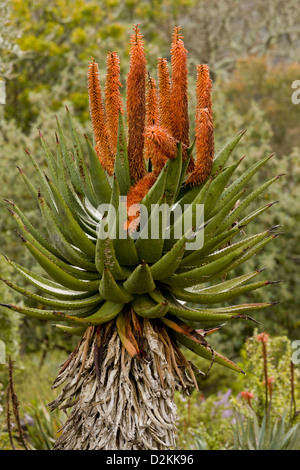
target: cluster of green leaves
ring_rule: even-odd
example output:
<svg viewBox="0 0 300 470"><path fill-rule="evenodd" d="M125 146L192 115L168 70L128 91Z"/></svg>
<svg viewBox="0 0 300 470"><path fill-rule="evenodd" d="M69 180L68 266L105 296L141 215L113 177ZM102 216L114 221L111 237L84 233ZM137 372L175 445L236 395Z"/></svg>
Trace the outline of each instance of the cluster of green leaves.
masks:
<svg viewBox="0 0 300 470"><path fill-rule="evenodd" d="M260 425L256 414L250 409L250 415L246 418L242 415L236 412L236 422L233 428L234 430L234 441L233 450L299 450L300 446L300 424L299 422L292 426L286 422L286 414L279 418L271 420L268 414L266 412Z"/></svg>

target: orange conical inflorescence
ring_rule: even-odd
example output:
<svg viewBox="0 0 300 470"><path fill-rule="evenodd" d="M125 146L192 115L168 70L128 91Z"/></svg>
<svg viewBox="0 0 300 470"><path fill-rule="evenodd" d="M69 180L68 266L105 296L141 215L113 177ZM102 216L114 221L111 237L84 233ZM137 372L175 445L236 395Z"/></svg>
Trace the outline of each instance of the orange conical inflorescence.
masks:
<svg viewBox="0 0 300 470"><path fill-rule="evenodd" d="M113 174L113 156L110 150L108 133L106 123L106 121L99 76L99 70L98 65L94 59L89 63L88 72L88 89L90 113L91 119L95 142L95 148L100 161L103 167L109 174Z"/></svg>
<svg viewBox="0 0 300 470"><path fill-rule="evenodd" d="M171 89L171 85L169 72L167 60L164 58L159 58L157 65L158 80L159 86L159 107L160 125L166 129L170 133L172 132L171 113L171 95L170 97Z"/></svg>
<svg viewBox="0 0 300 470"><path fill-rule="evenodd" d="M183 37L180 33L180 27L174 28L171 50L171 71L172 71L170 100L172 129L173 137L187 146L189 145L189 128L188 105L188 80L187 57L187 51L184 46Z"/></svg>
<svg viewBox="0 0 300 470"><path fill-rule="evenodd" d="M206 181L211 171L213 159L213 148L212 144L213 140L213 126L210 114L207 108L203 108L199 110L196 116L196 156L197 154L196 160L195 167L189 176L186 182L187 185L198 185Z"/></svg>
<svg viewBox="0 0 300 470"><path fill-rule="evenodd" d="M157 176L162 169L168 158L175 158L177 142L168 131L169 130L158 123L161 123L159 110L157 89L155 81L153 78L149 77L148 83L147 98L146 120L145 143L145 152L146 158L150 158L153 168L153 173Z"/></svg>
<svg viewBox="0 0 300 470"><path fill-rule="evenodd" d="M127 80L127 113L128 135L128 157L130 173L133 182L137 182L145 175L146 171L144 156L144 138L146 110L146 66L147 62L139 27L135 25L134 33L131 37L130 44L130 68Z"/></svg>
<svg viewBox="0 0 300 470"><path fill-rule="evenodd" d="M196 159L195 168L187 179L186 184L194 185L198 185L204 182L208 177L211 171L214 155L214 140L213 127L212 104L211 95L212 83L207 65L198 65L197 68L196 95L196 124L195 128L196 146Z"/></svg>
<svg viewBox="0 0 300 470"><path fill-rule="evenodd" d="M197 69L196 92L196 97L197 109L208 108L210 115L212 112L212 101L211 97L212 87L212 81L210 77L209 66L202 64L197 65Z"/></svg>
<svg viewBox="0 0 300 470"><path fill-rule="evenodd" d="M107 70L105 86L105 108L107 127L109 138L109 146L112 153L114 156L116 153L117 145L119 113L123 114L123 110L122 97L120 91L121 84L120 79L120 63L119 58L116 52L112 52L107 54Z"/></svg>

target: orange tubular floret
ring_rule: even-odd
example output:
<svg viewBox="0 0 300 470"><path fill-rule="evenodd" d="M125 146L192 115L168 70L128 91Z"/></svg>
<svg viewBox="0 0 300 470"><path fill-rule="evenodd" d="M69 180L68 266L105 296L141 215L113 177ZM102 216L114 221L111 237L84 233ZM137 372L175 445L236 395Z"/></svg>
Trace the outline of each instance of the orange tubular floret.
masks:
<svg viewBox="0 0 300 470"><path fill-rule="evenodd" d="M145 195L146 195L156 181L156 176L152 173L147 173L140 181L130 188L127 197L127 211L132 206L136 204L140 204ZM139 224L140 220L140 215L138 211L135 215L128 216L128 219L126 229L130 226L130 230L136 230Z"/></svg>
<svg viewBox="0 0 300 470"><path fill-rule="evenodd" d="M138 182L145 174L145 163L143 154L144 150L144 135L145 127L146 105L145 87L146 81L146 58L139 26L134 26L134 33L131 37L130 44L130 70L127 79L127 109L128 131L128 155L130 174L133 181Z"/></svg>
<svg viewBox="0 0 300 470"><path fill-rule="evenodd" d="M171 89L171 111L172 129L173 137L187 146L189 145L189 129L188 106L188 82L187 78L188 74L187 63L187 51L184 46L180 32L181 27L175 27L173 35L171 49L171 66L172 70Z"/></svg>
<svg viewBox="0 0 300 470"><path fill-rule="evenodd" d="M108 134L105 119L105 115L100 84L98 64L94 60L89 63L88 72L88 89L90 113L95 143L95 149L99 159L104 169L111 175L113 171L113 158L110 151L108 138Z"/></svg>
<svg viewBox="0 0 300 470"><path fill-rule="evenodd" d="M152 125L147 128L145 135L145 140L147 147L151 147L152 151L151 154L151 158L153 166L153 170L156 175L160 172L168 158L172 159L176 157L177 145L178 141L171 136L163 127L156 125Z"/></svg>
<svg viewBox="0 0 300 470"><path fill-rule="evenodd" d="M172 131L171 115L170 100L171 86L170 77L169 73L167 60L163 58L159 58L157 65L158 80L159 88L159 103L160 125L171 133Z"/></svg>
<svg viewBox="0 0 300 470"><path fill-rule="evenodd" d="M120 64L119 58L116 52L112 52L107 54L107 70L105 86L105 109L109 138L109 146L114 157L116 153L118 132L118 121L120 111L123 115L123 108L122 99L120 91L121 84L120 81Z"/></svg>
<svg viewBox="0 0 300 470"><path fill-rule="evenodd" d="M195 168L190 175L186 182L187 185L198 185L206 181L210 174L213 162L214 152L213 124L209 110L205 108L199 110L196 116L196 127L195 131L196 135L196 159Z"/></svg>

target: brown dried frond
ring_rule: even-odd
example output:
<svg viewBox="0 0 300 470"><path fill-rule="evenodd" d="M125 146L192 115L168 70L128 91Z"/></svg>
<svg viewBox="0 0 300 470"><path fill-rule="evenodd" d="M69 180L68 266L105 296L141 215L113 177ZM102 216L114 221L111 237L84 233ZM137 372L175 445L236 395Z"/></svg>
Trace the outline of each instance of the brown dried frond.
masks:
<svg viewBox="0 0 300 470"><path fill-rule="evenodd" d="M189 145L189 129L188 106L188 82L187 75L188 77L187 60L187 51L184 46L183 37L180 33L180 27L175 27L173 33L171 49L171 67L172 71L171 86L171 111L172 129L173 137L180 141L187 146Z"/></svg>
<svg viewBox="0 0 300 470"><path fill-rule="evenodd" d="M206 180L210 174L213 162L214 152L214 146L213 125L210 112L207 108L199 110L196 116L196 127L195 131L196 137L196 159L195 168L189 176L186 182L187 185L198 185L206 181Z"/></svg>
<svg viewBox="0 0 300 470"><path fill-rule="evenodd" d="M89 64L87 77L88 81L88 89L90 113L95 143L95 149L99 159L104 169L110 174L112 174L113 166L113 159L110 151L108 138L108 134L106 125L104 107L100 85L98 64L97 64L94 59Z"/></svg>
<svg viewBox="0 0 300 470"><path fill-rule="evenodd" d="M107 62L106 60L107 69L105 87L105 110L107 126L109 137L109 145L112 155L116 154L118 131L118 121L120 111L123 115L123 110L122 97L120 91L121 84L120 79L120 63L119 58L116 52L110 52L107 56Z"/></svg>
<svg viewBox="0 0 300 470"><path fill-rule="evenodd" d="M160 126L156 125L148 126L145 133L145 141L147 148L151 149L150 156L153 166L153 170L156 175L160 172L167 160L167 159L171 158L172 159L176 157L177 147L178 141L172 137L167 130Z"/></svg>
<svg viewBox="0 0 300 470"><path fill-rule="evenodd" d="M159 90L159 103L160 125L171 133L172 131L170 99L171 88L171 84L168 66L167 60L163 58L159 58L157 65L158 80Z"/></svg>
<svg viewBox="0 0 300 470"><path fill-rule="evenodd" d="M144 176L146 171L144 158L143 154L144 150L144 137L146 110L146 92L145 88L146 82L146 58L141 34L137 24L134 28L134 33L131 37L130 42L130 68L127 80L127 110L128 132L128 155L130 174L133 180L137 182Z"/></svg>

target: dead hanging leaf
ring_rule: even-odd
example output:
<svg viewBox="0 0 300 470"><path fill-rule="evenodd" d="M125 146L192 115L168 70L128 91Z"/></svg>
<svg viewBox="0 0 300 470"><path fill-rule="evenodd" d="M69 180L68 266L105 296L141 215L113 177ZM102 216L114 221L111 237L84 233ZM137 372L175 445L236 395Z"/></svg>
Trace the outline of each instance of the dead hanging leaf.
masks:
<svg viewBox="0 0 300 470"><path fill-rule="evenodd" d="M218 331L224 326L225 326L225 323L216 327L207 329L197 329L196 331L202 336L206 336Z"/></svg>
<svg viewBox="0 0 300 470"><path fill-rule="evenodd" d="M83 356L82 357L80 373L78 376L79 378L81 373L84 369L86 360L87 357L88 347L91 337L92 338L94 330L94 327L91 327L87 328L83 336L85 339Z"/></svg>
<svg viewBox="0 0 300 470"><path fill-rule="evenodd" d="M125 313L126 323L126 335L130 342L132 343L136 350L139 355L140 353L139 346L136 338L135 331L132 319L132 310L130 309Z"/></svg>
<svg viewBox="0 0 300 470"><path fill-rule="evenodd" d="M138 347L139 352L141 356L145 357L146 354L143 348L143 332L141 324L139 320L140 317L137 316L133 309L131 309L131 317L134 335L136 339Z"/></svg>
<svg viewBox="0 0 300 470"><path fill-rule="evenodd" d="M160 319L165 325L172 329L177 333L186 337L198 345L202 346L202 347L210 352L211 356L211 361L208 369L206 373L208 375L210 371L215 360L215 352L208 342L204 339L203 335L193 328L177 318L170 316L168 318L164 317Z"/></svg>
<svg viewBox="0 0 300 470"><path fill-rule="evenodd" d="M204 339L202 334L199 333L193 328L177 318L169 316L168 318L164 317L160 319L164 324L178 333L182 334L188 337L198 344L200 344L204 346L208 346L208 344L205 339Z"/></svg>
<svg viewBox="0 0 300 470"><path fill-rule="evenodd" d="M138 355L139 353L137 344L135 339L132 334L128 339L126 312L122 311L118 316L116 322L117 329L119 337L123 345L131 357L139 356Z"/></svg>
<svg viewBox="0 0 300 470"><path fill-rule="evenodd" d="M101 366L103 359L103 353L104 351L102 338L103 334L103 330L100 325L99 325L96 330L95 338L94 353L94 364L97 378L99 383L100 383L101 373Z"/></svg>

